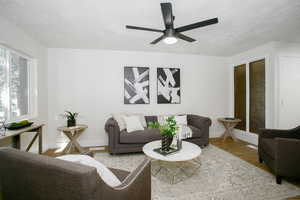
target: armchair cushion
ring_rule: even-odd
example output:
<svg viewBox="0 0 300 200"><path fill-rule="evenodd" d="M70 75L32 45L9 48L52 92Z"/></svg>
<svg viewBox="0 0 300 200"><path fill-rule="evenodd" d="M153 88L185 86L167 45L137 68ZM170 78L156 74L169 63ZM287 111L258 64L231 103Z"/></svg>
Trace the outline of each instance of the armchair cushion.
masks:
<svg viewBox="0 0 300 200"><path fill-rule="evenodd" d="M97 172L101 178L105 183L111 187L115 187L120 185L121 183L119 179L105 166L101 163L94 159L89 156L85 155L64 155L56 158L67 161L79 163L85 165L96 168Z"/></svg>

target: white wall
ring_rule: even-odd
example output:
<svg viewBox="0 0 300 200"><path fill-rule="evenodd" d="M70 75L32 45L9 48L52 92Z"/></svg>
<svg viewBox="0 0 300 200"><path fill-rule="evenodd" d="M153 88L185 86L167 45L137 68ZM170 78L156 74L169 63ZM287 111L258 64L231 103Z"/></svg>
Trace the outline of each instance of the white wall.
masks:
<svg viewBox="0 0 300 200"><path fill-rule="evenodd" d="M82 145L107 145L107 138L104 128L105 121L109 118L111 113L125 112L150 114L193 113L213 118L213 125L211 129L211 137L221 136L223 129L216 121L216 118L229 115L229 77L230 71L227 63L227 59L219 57L213 57L193 55L154 53L115 51L91 50L61 49L48 49L48 62L49 108L49 122L50 132L54 141L59 135L56 129L59 125L64 125L66 122L57 116L65 110L80 112L82 117L78 121L89 126L85 134L82 135L79 140ZM123 74L124 66L139 66L150 67L150 105L124 105L123 100ZM156 67L177 67L181 68L181 104L175 105L158 105L156 102Z"/></svg>
<svg viewBox="0 0 300 200"><path fill-rule="evenodd" d="M6 20L0 16L0 25L1 29L0 38L0 43L13 49L30 56L30 57L35 58L37 62L38 92L38 117L34 120L47 124L48 114L48 109L47 105L48 100L47 93L47 50L43 46L33 39L27 35L20 29ZM48 148L47 143L48 139L47 134L47 127L44 128L45 133L44 140L44 150ZM28 137L23 137L22 147L24 143L28 143ZM30 138L32 134L28 134Z"/></svg>

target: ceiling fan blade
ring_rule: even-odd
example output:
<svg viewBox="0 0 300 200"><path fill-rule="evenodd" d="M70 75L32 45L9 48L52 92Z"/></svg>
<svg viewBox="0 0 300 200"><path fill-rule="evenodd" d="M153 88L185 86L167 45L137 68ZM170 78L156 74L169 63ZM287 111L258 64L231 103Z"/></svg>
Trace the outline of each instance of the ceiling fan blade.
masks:
<svg viewBox="0 0 300 200"><path fill-rule="evenodd" d="M127 29L141 30L145 31L160 32L165 32L162 30L154 29L150 28L140 27L127 25L126 26Z"/></svg>
<svg viewBox="0 0 300 200"><path fill-rule="evenodd" d="M175 29L176 32L182 32L187 31L198 28L214 24L218 23L218 18L214 18L212 19L211 19L200 22L188 25L180 27Z"/></svg>
<svg viewBox="0 0 300 200"><path fill-rule="evenodd" d="M149 44L154 44L152 45L156 44L161 41L164 37L164 35L162 35L162 36L156 39Z"/></svg>
<svg viewBox="0 0 300 200"><path fill-rule="evenodd" d="M174 18L172 12L172 4L170 3L161 3L161 9L163 17L164 22L166 29L169 29L174 27L173 24L173 20Z"/></svg>
<svg viewBox="0 0 300 200"><path fill-rule="evenodd" d="M189 42L193 42L196 41L196 40L183 34L179 33L177 33L176 36L177 37L181 39Z"/></svg>

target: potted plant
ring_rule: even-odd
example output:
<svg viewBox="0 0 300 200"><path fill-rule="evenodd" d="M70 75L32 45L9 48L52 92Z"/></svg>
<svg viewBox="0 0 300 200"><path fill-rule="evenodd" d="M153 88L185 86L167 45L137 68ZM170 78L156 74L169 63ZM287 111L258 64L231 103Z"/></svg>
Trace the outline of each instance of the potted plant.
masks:
<svg viewBox="0 0 300 200"><path fill-rule="evenodd" d="M163 135L162 140L162 145L161 150L164 151L169 151L170 149L170 145L172 144L173 138L176 134L179 128L176 123L176 119L175 121L174 117L168 117L166 120L166 124L164 125L162 125L157 122L150 122L148 123L148 127L153 128L158 128L161 134Z"/></svg>
<svg viewBox="0 0 300 200"><path fill-rule="evenodd" d="M65 111L65 114L64 112L63 117L67 119L67 127L77 126L76 125L76 119L78 116L80 114L75 112L73 113L69 111Z"/></svg>

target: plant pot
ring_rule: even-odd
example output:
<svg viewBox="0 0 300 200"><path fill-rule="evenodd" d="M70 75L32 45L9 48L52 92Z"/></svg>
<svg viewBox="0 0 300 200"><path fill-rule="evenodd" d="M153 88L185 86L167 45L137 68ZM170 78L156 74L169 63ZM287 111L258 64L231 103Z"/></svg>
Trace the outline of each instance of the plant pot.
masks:
<svg viewBox="0 0 300 200"><path fill-rule="evenodd" d="M76 120L67 120L67 127L71 127L76 126Z"/></svg>
<svg viewBox="0 0 300 200"><path fill-rule="evenodd" d="M162 151L169 151L170 147L170 144L171 146L173 140L173 136L165 135L163 135L162 138L162 145L161 147Z"/></svg>

